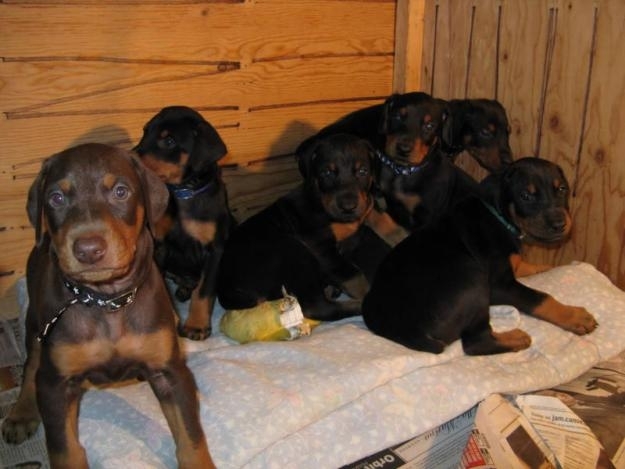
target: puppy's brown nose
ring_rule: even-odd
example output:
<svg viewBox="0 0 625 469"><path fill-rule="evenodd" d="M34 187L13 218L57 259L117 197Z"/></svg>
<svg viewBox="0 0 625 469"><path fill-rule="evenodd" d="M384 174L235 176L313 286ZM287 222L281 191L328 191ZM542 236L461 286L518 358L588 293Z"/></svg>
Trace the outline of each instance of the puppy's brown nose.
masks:
<svg viewBox="0 0 625 469"><path fill-rule="evenodd" d="M94 264L103 258L107 248L106 241L100 236L91 236L89 237L83 237L76 240L73 245L73 253L75 257L79 262L87 264Z"/></svg>

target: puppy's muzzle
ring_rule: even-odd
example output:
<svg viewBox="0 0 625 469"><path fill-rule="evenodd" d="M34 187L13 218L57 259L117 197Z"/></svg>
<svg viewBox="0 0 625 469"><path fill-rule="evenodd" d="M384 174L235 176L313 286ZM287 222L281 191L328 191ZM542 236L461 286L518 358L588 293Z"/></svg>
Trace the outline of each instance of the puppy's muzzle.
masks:
<svg viewBox="0 0 625 469"><path fill-rule="evenodd" d="M95 264L104 258L107 250L107 244L105 239L98 235L93 235L91 236L79 237L74 242L72 246L72 251L75 258L82 264Z"/></svg>

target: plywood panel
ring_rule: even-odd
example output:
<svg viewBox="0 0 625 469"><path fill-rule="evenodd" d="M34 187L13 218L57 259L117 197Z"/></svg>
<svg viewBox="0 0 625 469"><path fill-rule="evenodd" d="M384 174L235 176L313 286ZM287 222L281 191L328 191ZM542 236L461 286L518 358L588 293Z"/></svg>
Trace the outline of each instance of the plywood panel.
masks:
<svg viewBox="0 0 625 469"><path fill-rule="evenodd" d="M247 217L300 182L292 152L296 145L318 128L355 109L384 99L392 91L396 4L395 0L251 1L226 0L122 1L69 0L65 1L9 0L0 3L0 149L0 205L3 215L0 225L0 242L8 250L0 258L0 296L7 297L16 278L21 274L33 238L24 209L27 190L44 157L80 142L97 141L131 148L140 139L143 124L163 106L182 104L196 108L216 127L230 150L223 162L232 207L238 219Z"/></svg>
<svg viewBox="0 0 625 469"><path fill-rule="evenodd" d="M357 55L393 52L394 28L395 2L357 2L300 0L276 2L217 2L213 3L131 2L100 2L71 4L67 2L36 4L0 3L0 12L4 25L0 31L0 56L18 59L47 58L106 59L113 63L166 64L177 63L204 65L225 61L234 61L246 64L254 61L293 57L328 55Z"/></svg>
<svg viewBox="0 0 625 469"><path fill-rule="evenodd" d="M597 266L621 287L625 288L625 202L624 198L625 162L616 156L625 153L625 143L621 140L622 110L625 105L625 63L620 58L625 42L622 31L622 20L625 16L625 4L618 0L571 0L477 2L469 0L432 0L425 5L425 47L423 55L423 88L445 98L484 96L498 98L506 107L512 126L511 145L516 157L537 154L562 166L574 190L571 207L575 222L571 239L560 247L526 249L526 256L533 261L559 264L577 260L587 261ZM483 175L465 160L462 165L478 178ZM497 60L492 60L492 42L497 44ZM488 95L493 76L497 87ZM495 15L499 29L494 30Z"/></svg>

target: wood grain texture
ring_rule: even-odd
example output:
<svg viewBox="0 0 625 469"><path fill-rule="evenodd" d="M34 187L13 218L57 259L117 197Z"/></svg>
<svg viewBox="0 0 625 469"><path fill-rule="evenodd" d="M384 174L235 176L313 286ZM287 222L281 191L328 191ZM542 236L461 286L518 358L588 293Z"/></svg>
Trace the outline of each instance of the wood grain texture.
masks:
<svg viewBox="0 0 625 469"><path fill-rule="evenodd" d="M141 136L144 123L163 107L176 104L194 107L216 127L230 151L222 161L232 206L237 218L243 219L282 195L301 180L292 153L298 143L321 127L352 110L384 100L392 91L395 41L395 0L292 0L179 0L171 2L152 0L99 2L90 0L12 0L0 2L0 206L3 215L0 224L0 242L5 249L0 257L0 297L10 296L16 279L23 274L23 267L32 242L32 232L25 214L26 193L44 158L73 145L93 141L133 148Z"/></svg>
<svg viewBox="0 0 625 469"><path fill-rule="evenodd" d="M538 155L561 165L573 189L571 208L575 222L571 240L556 248L533 247L526 249L525 255L533 262L560 264L578 260L594 264L621 288L625 288L625 160L619 157L625 150L622 134L622 110L625 105L625 63L620 58L625 42L621 21L625 15L625 3L618 0L576 0L520 1L430 0L425 7L425 46L423 54L423 89L444 98L483 97L499 99L506 107L512 126L511 145L515 156ZM484 172L465 156L459 163L479 180Z"/></svg>

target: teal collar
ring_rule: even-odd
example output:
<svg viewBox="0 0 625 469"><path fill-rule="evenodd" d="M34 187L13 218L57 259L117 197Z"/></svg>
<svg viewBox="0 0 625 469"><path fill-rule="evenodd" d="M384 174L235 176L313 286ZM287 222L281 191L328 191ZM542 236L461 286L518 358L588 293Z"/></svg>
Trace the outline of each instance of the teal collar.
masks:
<svg viewBox="0 0 625 469"><path fill-rule="evenodd" d="M507 221L499 211L493 206L484 200L480 199L483 204L495 217L500 223L518 239L521 240L524 238L524 234L514 225Z"/></svg>

